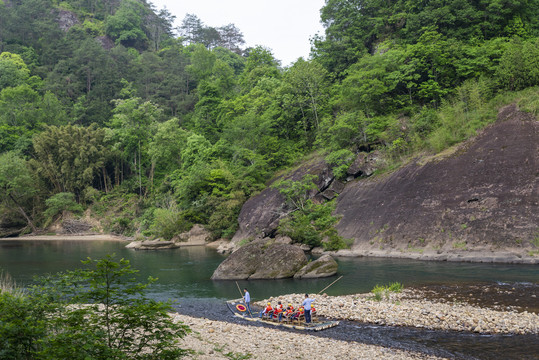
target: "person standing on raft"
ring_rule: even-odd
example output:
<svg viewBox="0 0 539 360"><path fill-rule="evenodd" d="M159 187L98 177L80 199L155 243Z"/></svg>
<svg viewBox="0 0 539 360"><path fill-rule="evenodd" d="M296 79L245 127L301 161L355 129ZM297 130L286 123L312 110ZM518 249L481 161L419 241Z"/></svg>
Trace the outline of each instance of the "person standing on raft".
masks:
<svg viewBox="0 0 539 360"><path fill-rule="evenodd" d="M305 294L305 299L302 304L303 308L304 306L304 310L305 322L307 323L311 323L311 309L312 305L311 305L315 300L316 299L311 299L308 294Z"/></svg>
<svg viewBox="0 0 539 360"><path fill-rule="evenodd" d="M244 296L243 296L245 304L250 314L251 314L250 301L250 294L247 289L248 288L244 288Z"/></svg>

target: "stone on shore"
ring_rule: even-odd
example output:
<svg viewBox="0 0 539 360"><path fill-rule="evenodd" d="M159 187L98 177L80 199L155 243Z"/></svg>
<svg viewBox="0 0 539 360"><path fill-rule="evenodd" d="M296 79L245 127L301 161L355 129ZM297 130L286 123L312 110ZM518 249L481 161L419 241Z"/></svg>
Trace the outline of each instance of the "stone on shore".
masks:
<svg viewBox="0 0 539 360"><path fill-rule="evenodd" d="M152 250L169 249L173 249L179 247L176 243L172 241L150 240L146 240L144 241L134 241L125 246L127 248L131 248L137 250Z"/></svg>
<svg viewBox="0 0 539 360"><path fill-rule="evenodd" d="M314 261L309 263L299 270L294 276L294 278L317 278L328 277L336 274L338 269L338 265L332 256L326 254Z"/></svg>
<svg viewBox="0 0 539 360"><path fill-rule="evenodd" d="M254 241L242 247L233 253L218 266L211 278L215 280L261 279L280 279L293 277L295 273L307 263L307 258L303 251L294 245L275 243L274 240L266 238Z"/></svg>

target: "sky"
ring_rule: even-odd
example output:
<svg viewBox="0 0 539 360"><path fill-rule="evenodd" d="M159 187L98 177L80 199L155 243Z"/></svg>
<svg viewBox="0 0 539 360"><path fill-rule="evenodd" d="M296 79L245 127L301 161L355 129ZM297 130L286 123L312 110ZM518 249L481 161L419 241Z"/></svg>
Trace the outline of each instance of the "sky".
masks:
<svg viewBox="0 0 539 360"><path fill-rule="evenodd" d="M281 61L281 66L288 66L300 57L308 58L310 51L310 38L319 32L322 36L324 32L320 20L320 9L325 5L325 0L186 0L150 0L157 9L167 8L170 13L176 16L175 25L179 26L187 13L194 14L202 21L205 26L218 27L232 23L241 31L246 42L244 47L261 45L271 49L275 58Z"/></svg>

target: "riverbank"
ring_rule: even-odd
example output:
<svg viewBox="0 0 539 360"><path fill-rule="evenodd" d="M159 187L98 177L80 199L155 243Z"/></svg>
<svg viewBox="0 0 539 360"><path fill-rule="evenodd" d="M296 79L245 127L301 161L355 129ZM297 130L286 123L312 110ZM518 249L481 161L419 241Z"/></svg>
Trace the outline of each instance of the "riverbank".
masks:
<svg viewBox="0 0 539 360"><path fill-rule="evenodd" d="M356 248L336 251L337 252L322 252L338 257L370 257L397 258L432 261L462 262L481 263L495 263L518 264L539 264L539 248L535 250L515 247L510 249L501 250L485 249L445 250L440 250L417 248L409 248L404 250L388 249L381 250Z"/></svg>
<svg viewBox="0 0 539 360"><path fill-rule="evenodd" d="M381 301L370 300L371 294L358 294L343 296L313 295L318 313L340 319L340 326L318 332L306 332L275 327L259 323L247 323L233 316L224 305L217 302L196 302L182 301L175 307L180 315L174 315L192 327L195 333L182 343L198 352L193 359L234 358L250 355L252 359L339 359L347 357L351 359L485 359L501 358L514 360L533 359L539 350L537 342L539 309L536 300L539 295L536 285L530 283L514 284L437 285L408 288ZM289 294L258 301L254 305L263 306L267 301L300 304L305 294ZM478 325L486 327L483 331L479 331Z"/></svg>
<svg viewBox="0 0 539 360"><path fill-rule="evenodd" d="M75 241L83 240L86 241L121 241L126 242L131 240L124 237L108 234L83 234L67 235L63 234L61 235L27 235L16 237L0 238L0 241L64 241L62 240Z"/></svg>
<svg viewBox="0 0 539 360"><path fill-rule="evenodd" d="M326 360L337 359L371 359L375 360L384 359L445 359L443 358L416 352L378 346L319 337L305 333L295 332L284 332L280 330L258 326L251 326L199 318L178 314L174 314L175 319L183 322L190 327L193 332L181 340L180 346L195 351L187 358L201 360L226 359L257 359L266 360L281 359L285 360L292 359Z"/></svg>
<svg viewBox="0 0 539 360"><path fill-rule="evenodd" d="M373 293L341 296L329 296L325 295L315 296L316 300L314 304L317 310L318 315L330 318L350 320L379 325L402 326L449 331L461 331L485 334L539 334L539 315L527 310L519 311L515 308L508 306L503 310L469 304L457 299L449 299L430 300L426 291L405 289L400 293L390 293L387 297L379 301L373 300ZM262 307L268 301L274 303L281 301L285 304L301 304L305 294L289 294L259 301L254 304Z"/></svg>

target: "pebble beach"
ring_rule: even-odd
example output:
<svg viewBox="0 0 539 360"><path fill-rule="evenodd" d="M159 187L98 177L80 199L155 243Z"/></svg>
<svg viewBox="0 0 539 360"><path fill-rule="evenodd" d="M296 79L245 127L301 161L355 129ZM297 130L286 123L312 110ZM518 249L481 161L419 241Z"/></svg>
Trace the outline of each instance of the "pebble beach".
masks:
<svg viewBox="0 0 539 360"><path fill-rule="evenodd" d="M539 334L539 316L536 312L524 310L520 308L479 306L461 301L450 301L430 299L420 289L404 289L401 293L389 293L380 301L374 300L371 293L340 296L313 295L318 315L323 317L379 326L401 327L481 334L510 334L532 336ZM195 359L347 359L440 359L447 358L422 352L332 338L316 336L309 332L286 331L268 326L254 326L235 321L224 321L175 313L176 319L190 326L192 333L182 340L181 346L193 350L188 358ZM255 306L262 307L268 302L276 303L280 301L297 305L304 299L304 294L289 294L254 302Z"/></svg>
<svg viewBox="0 0 539 360"><path fill-rule="evenodd" d="M528 311L506 310L500 310L476 306L461 302L444 302L428 300L424 294L417 290L405 290L399 293L392 293L386 298L379 301L373 300L373 294L359 294L343 296L333 296L321 295L316 297L315 305L319 316L330 318L351 320L381 325L398 326L407 326L440 330L463 331L490 334L539 334L539 315ZM263 300L256 303L256 305L262 306L267 302L283 301L285 303L300 304L304 298L304 294L290 294L282 296Z"/></svg>
<svg viewBox="0 0 539 360"><path fill-rule="evenodd" d="M298 359L321 360L354 359L386 359L390 360L405 359L445 359L441 357L426 355L421 353L372 345L353 343L345 341L317 337L309 334L285 332L277 329L236 324L220 321L216 321L177 314L174 318L183 322L191 328L192 333L181 340L180 346L194 351L186 358L203 360L224 359L244 359L279 360Z"/></svg>

